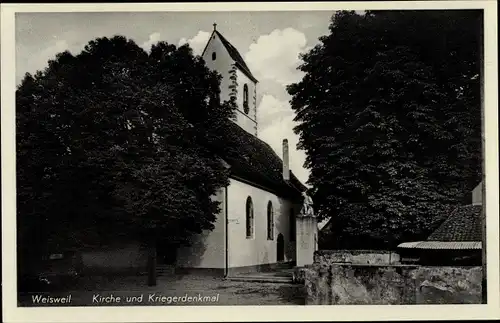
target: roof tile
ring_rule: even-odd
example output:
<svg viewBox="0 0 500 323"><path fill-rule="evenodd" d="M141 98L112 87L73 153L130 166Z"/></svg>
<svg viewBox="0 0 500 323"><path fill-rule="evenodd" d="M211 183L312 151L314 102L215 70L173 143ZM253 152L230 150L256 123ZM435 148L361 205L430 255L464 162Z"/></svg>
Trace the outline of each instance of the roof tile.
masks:
<svg viewBox="0 0 500 323"><path fill-rule="evenodd" d="M444 242L459 241L482 241L482 232L481 215L482 205L467 205L465 206L460 206L454 209L450 215L441 225L441 226L428 237L427 241L440 241Z"/></svg>
<svg viewBox="0 0 500 323"><path fill-rule="evenodd" d="M215 147L221 156L231 167L231 173L235 176L247 181L263 187L283 197L301 198L300 192L305 191L306 187L300 182L294 174L290 171L290 181L288 182L283 179L282 172L283 163L281 159L268 144L244 130L233 122L229 122L226 141L221 146Z"/></svg>

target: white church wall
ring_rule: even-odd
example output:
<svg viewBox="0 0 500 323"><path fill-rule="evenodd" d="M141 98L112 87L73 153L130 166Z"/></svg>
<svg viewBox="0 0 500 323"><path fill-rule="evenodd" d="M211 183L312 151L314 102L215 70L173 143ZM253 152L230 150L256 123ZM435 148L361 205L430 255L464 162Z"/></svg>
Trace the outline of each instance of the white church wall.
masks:
<svg viewBox="0 0 500 323"><path fill-rule="evenodd" d="M202 234L194 235L191 240L191 246L178 249L177 254L177 266L181 268L202 268L221 269L225 268L225 252L224 248L225 244L225 202L224 204L225 189L221 189L213 199L221 202L220 207L220 211L214 224L215 228L211 231L206 230Z"/></svg>
<svg viewBox="0 0 500 323"><path fill-rule="evenodd" d="M228 191L228 260L230 268L261 265L277 263L277 240L278 234L282 234L284 238L285 256L285 261L291 261L295 260L295 242L291 241L289 234L290 230L289 211L293 206L290 202L264 190L252 186L233 179L231 179ZM252 198L254 214L254 234L252 238L246 238L246 202L248 195ZM269 201L272 202L274 210L274 240L267 240L267 206Z"/></svg>
<svg viewBox="0 0 500 323"><path fill-rule="evenodd" d="M257 121L256 106L256 84L251 80L243 73L238 69L236 74L238 86L237 87L237 93L238 97L237 102L239 113L237 113L237 124L245 130L253 135L257 135L257 126L256 119ZM244 84L247 84L248 88L249 96L249 112L247 115L244 111L243 105L244 91Z"/></svg>
<svg viewBox="0 0 500 323"><path fill-rule="evenodd" d="M251 80L237 68L236 75L238 85L237 88L237 102L238 109L235 122L248 132L255 135L257 134L256 113L256 84ZM222 77L220 88L221 92L220 95L221 101L229 100L231 91L229 88L232 82L229 77L231 67L234 62L225 48L219 37L215 34L211 37L215 37L208 44L203 55L203 58L207 67L212 70L216 70ZM249 89L249 106L250 110L248 115L244 113L243 104L243 89L245 82ZM212 61L212 54L216 53L216 59Z"/></svg>
<svg viewBox="0 0 500 323"><path fill-rule="evenodd" d="M482 182L476 186L472 192L472 205L482 205Z"/></svg>

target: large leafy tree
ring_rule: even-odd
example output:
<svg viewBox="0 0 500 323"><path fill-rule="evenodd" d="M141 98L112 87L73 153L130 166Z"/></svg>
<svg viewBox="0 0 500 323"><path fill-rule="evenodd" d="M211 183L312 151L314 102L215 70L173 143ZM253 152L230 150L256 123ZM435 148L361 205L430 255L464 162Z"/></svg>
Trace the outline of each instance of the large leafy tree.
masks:
<svg viewBox="0 0 500 323"><path fill-rule="evenodd" d="M392 247L398 242L424 238L446 214L448 207L464 201L464 197L480 181L480 123L478 49L479 14L475 12L370 11L363 15L342 11L332 17L329 35L322 37L320 44L302 56L303 64L298 68L306 74L302 81L288 87L299 125L294 129L300 136L299 146L307 151L306 165L311 171L309 182L312 186L316 208L321 217L332 217L329 247L354 248Z"/></svg>
<svg viewBox="0 0 500 323"><path fill-rule="evenodd" d="M220 77L207 69L202 59L194 55L188 46L177 47L163 42L154 45L149 54L132 41L120 36L92 40L79 55L74 56L68 52L58 54L45 70L25 77L16 92L17 144L18 244L21 263L47 250L102 243L123 236L147 243L155 241L159 237L165 237L173 244L186 244L189 236L212 228L220 204L211 198L219 188L228 184L228 173L223 163L214 152L208 149L212 142L224 140L224 129L234 111L229 103L220 104L218 98Z"/></svg>

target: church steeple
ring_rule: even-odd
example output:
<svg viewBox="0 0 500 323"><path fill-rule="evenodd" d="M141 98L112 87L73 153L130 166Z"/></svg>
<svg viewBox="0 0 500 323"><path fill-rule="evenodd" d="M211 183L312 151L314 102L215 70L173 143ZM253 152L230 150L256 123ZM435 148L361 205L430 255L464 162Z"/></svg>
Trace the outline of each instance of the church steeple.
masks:
<svg viewBox="0 0 500 323"><path fill-rule="evenodd" d="M257 92L257 80L253 75L239 52L217 29L217 23L213 22L213 31L203 52L202 56L208 68L217 71L222 77L220 87L221 91L220 96L222 101L233 99L236 103L236 117L233 121L246 131L257 137L257 108L256 104Z"/></svg>

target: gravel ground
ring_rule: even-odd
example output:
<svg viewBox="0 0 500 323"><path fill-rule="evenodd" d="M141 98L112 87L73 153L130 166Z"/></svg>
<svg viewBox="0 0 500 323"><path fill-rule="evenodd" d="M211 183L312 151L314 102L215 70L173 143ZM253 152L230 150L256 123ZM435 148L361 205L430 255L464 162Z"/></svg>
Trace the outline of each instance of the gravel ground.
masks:
<svg viewBox="0 0 500 323"><path fill-rule="evenodd" d="M47 293L33 293L20 295L19 306L135 306L139 305L146 306L196 305L305 305L303 285L272 283L244 282L231 281L207 277L190 276L158 277L157 286L146 286L146 277L94 277L90 279L80 280L77 287L68 288L64 291ZM63 304L61 299L56 304L55 297L72 297ZM54 298L51 300L47 298L43 300L43 296L50 296Z"/></svg>

